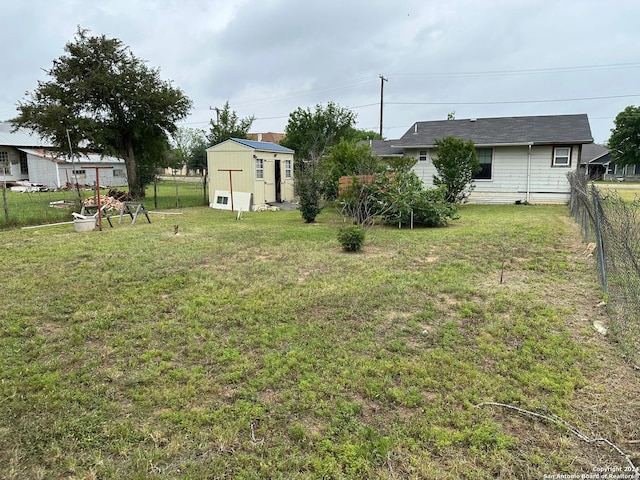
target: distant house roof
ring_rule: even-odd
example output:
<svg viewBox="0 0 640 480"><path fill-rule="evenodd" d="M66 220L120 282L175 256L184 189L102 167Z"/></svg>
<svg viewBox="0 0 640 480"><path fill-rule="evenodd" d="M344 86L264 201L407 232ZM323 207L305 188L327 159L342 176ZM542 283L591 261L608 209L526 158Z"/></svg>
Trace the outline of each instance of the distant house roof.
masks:
<svg viewBox="0 0 640 480"><path fill-rule="evenodd" d="M17 149L28 154L43 158L59 164L68 164L87 165L94 164L98 165L107 164L125 164L124 160L113 156L102 155L95 153L84 153L72 159L65 154L48 150L32 148L19 148Z"/></svg>
<svg viewBox="0 0 640 480"><path fill-rule="evenodd" d="M611 158L609 149L601 145L597 144L587 144L583 146L582 151L581 162L584 164L599 164L604 165L610 162Z"/></svg>
<svg viewBox="0 0 640 480"><path fill-rule="evenodd" d="M396 147L392 144L398 142L393 140L370 140L366 142L377 155L382 157L395 156L403 156L404 152L402 148Z"/></svg>
<svg viewBox="0 0 640 480"><path fill-rule="evenodd" d="M266 132L264 133L251 133L247 134L247 139L251 140L269 142L279 144L284 137L284 133Z"/></svg>
<svg viewBox="0 0 640 480"><path fill-rule="evenodd" d="M14 127L12 123L8 122L0 122L0 145L18 147L54 147L51 141L43 138L36 133L28 129L20 128L14 132Z"/></svg>
<svg viewBox="0 0 640 480"><path fill-rule="evenodd" d="M243 145L256 150L266 151L271 152L294 153L294 151L290 149L280 145L270 142L257 141L244 139L232 138L226 141L232 141Z"/></svg>
<svg viewBox="0 0 640 480"><path fill-rule="evenodd" d="M532 144L536 145L553 144L587 144L593 142L587 114L577 114L575 115L561 115L485 118L458 120L446 120L417 122L398 140L393 142L393 146L403 148L430 147L435 146L435 141L451 136L467 141L472 140L477 146L511 145Z"/></svg>

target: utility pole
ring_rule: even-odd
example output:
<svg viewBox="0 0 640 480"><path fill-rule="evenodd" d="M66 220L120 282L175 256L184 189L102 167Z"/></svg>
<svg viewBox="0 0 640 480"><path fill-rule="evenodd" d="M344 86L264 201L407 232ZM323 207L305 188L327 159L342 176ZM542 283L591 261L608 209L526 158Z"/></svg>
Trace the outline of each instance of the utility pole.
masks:
<svg viewBox="0 0 640 480"><path fill-rule="evenodd" d="M380 98L380 131L379 131L381 138L383 134L383 103L384 95L383 97L384 86L384 82L389 80L386 78L381 74L380 73L379 77L381 81Z"/></svg>
<svg viewBox="0 0 640 480"><path fill-rule="evenodd" d="M220 109L217 107L209 107L210 110L215 110L216 112L216 125L219 125L220 121Z"/></svg>

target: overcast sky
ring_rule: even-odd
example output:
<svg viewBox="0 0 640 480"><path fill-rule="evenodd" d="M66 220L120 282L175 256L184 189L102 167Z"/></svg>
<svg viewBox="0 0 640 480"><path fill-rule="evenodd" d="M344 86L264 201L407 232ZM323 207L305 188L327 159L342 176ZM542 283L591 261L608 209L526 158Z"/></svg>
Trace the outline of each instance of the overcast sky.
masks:
<svg viewBox="0 0 640 480"><path fill-rule="evenodd" d="M182 126L206 129L215 112L210 108L221 107L227 100L240 117L256 116L252 132L283 132L290 112L299 107L306 108L332 101L357 113L357 128L379 131L381 74L389 81L384 83L383 135L390 140L400 137L416 121L441 120L451 111L459 118L587 113L595 142L607 141L616 115L627 106L640 104L640 0L132 0L12 0L0 0L3 27L0 31L0 119L6 120L16 116L16 103L37 86L54 59L64 54L64 44L72 39L79 25L93 34L119 38L137 56L159 68L163 79L171 80L193 100L194 108Z"/></svg>

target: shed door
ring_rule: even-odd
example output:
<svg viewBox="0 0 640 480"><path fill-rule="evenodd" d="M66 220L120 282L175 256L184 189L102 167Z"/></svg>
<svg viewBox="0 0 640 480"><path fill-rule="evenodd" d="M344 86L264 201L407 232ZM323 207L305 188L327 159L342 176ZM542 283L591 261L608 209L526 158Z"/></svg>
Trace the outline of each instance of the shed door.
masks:
<svg viewBox="0 0 640 480"><path fill-rule="evenodd" d="M275 201L280 204L281 200L281 169L280 164L281 164L280 160L275 159L274 163L275 167L275 176L274 174L275 182Z"/></svg>

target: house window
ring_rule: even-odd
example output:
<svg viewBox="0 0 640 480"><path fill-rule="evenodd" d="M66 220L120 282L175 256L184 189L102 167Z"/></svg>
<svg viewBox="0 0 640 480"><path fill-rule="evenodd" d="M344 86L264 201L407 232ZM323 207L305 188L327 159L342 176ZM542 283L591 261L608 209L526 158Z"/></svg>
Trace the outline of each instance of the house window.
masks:
<svg viewBox="0 0 640 480"><path fill-rule="evenodd" d="M216 201L217 204L223 205L227 205L229 200L229 197L225 196L217 196Z"/></svg>
<svg viewBox="0 0 640 480"><path fill-rule="evenodd" d="M427 161L427 151L419 151L419 161Z"/></svg>
<svg viewBox="0 0 640 480"><path fill-rule="evenodd" d="M20 164L21 174L24 175L28 175L28 165L27 154L21 150L19 154L20 158Z"/></svg>
<svg viewBox="0 0 640 480"><path fill-rule="evenodd" d="M256 178L259 179L264 179L264 160L262 159L256 159Z"/></svg>
<svg viewBox="0 0 640 480"><path fill-rule="evenodd" d="M2 173L10 174L10 168L9 157L8 152L4 151L0 151L0 169L2 169Z"/></svg>
<svg viewBox="0 0 640 480"><path fill-rule="evenodd" d="M114 169L113 172L113 177L125 177L125 170L123 169Z"/></svg>
<svg viewBox="0 0 640 480"><path fill-rule="evenodd" d="M553 147L553 159L552 166L569 167L571 162L570 163L571 157L571 147Z"/></svg>
<svg viewBox="0 0 640 480"><path fill-rule="evenodd" d="M476 152L480 165L481 170L473 178L477 180L492 180L492 166L493 148L477 148Z"/></svg>
<svg viewBox="0 0 640 480"><path fill-rule="evenodd" d="M290 179L292 178L292 160L285 160L284 162L285 174L285 178Z"/></svg>

